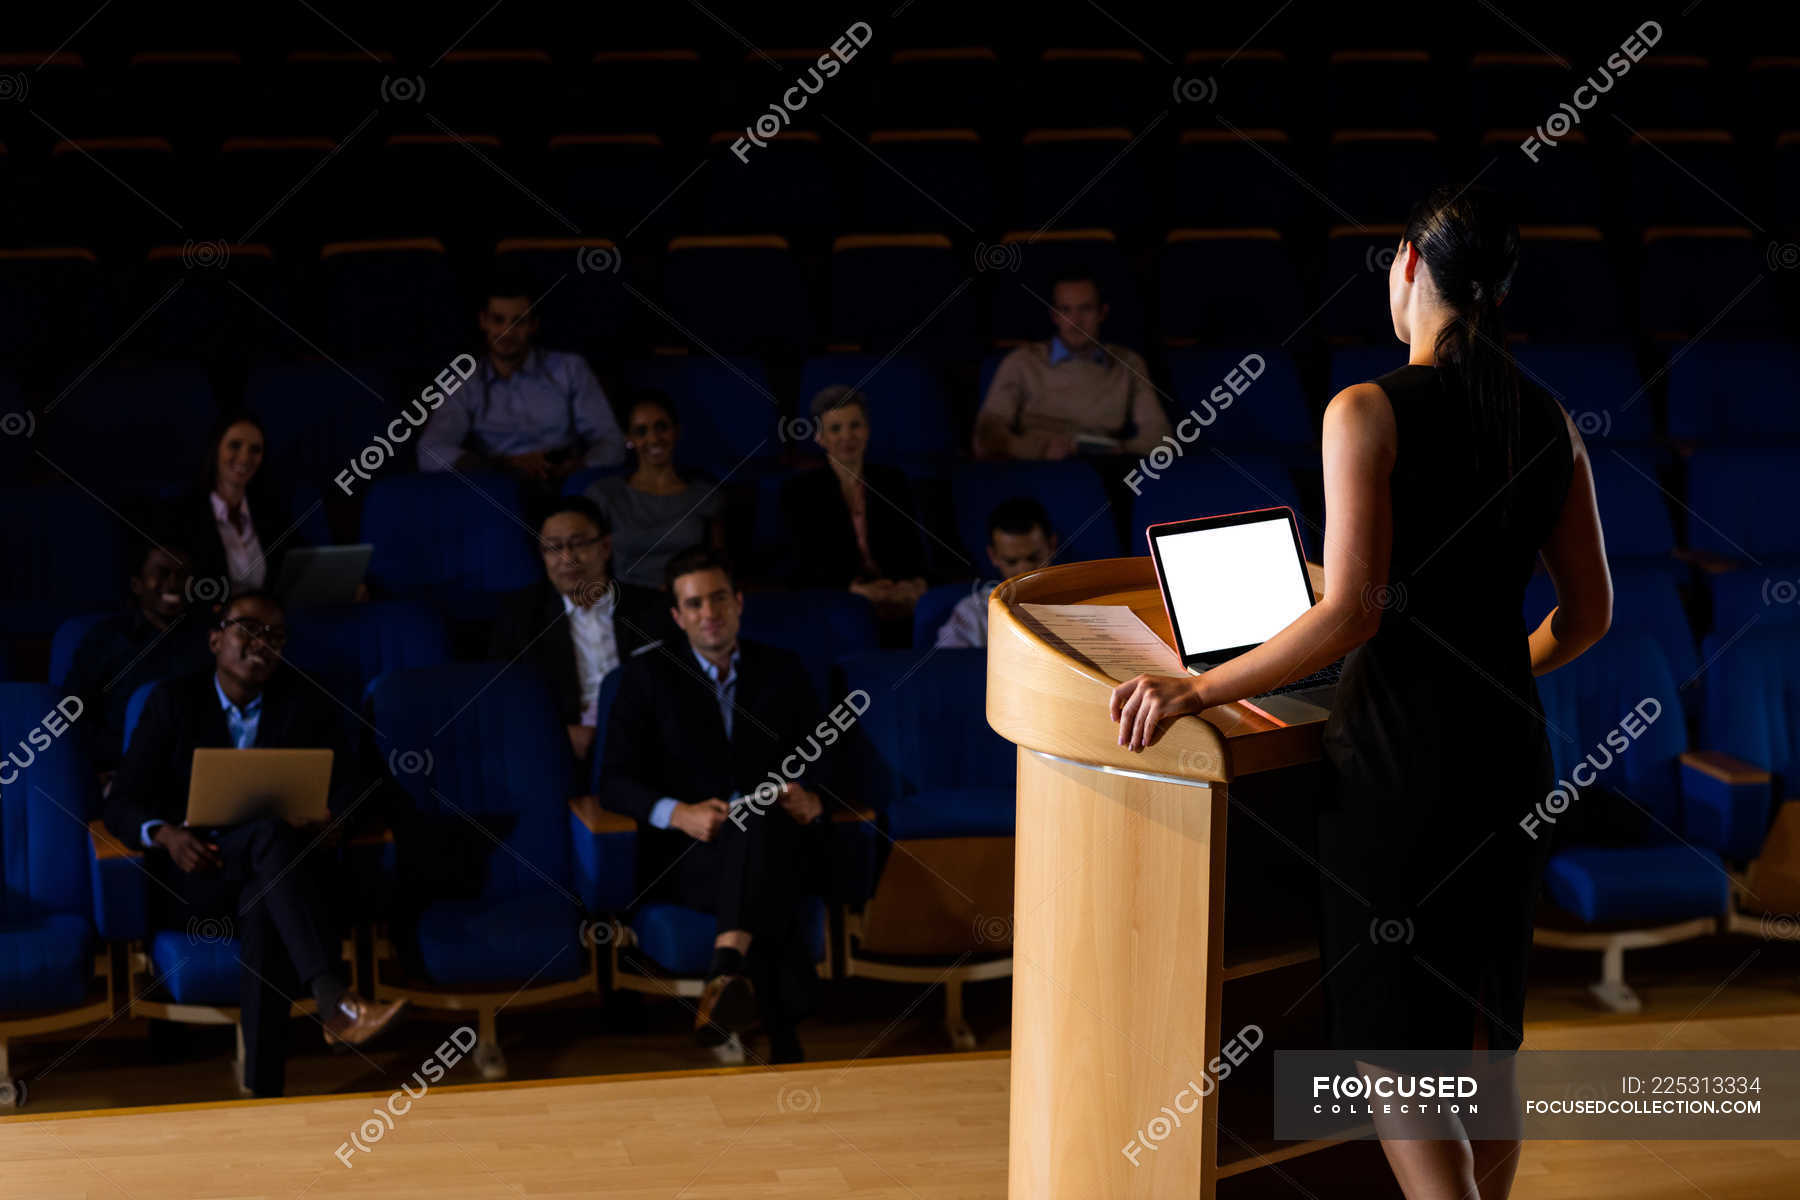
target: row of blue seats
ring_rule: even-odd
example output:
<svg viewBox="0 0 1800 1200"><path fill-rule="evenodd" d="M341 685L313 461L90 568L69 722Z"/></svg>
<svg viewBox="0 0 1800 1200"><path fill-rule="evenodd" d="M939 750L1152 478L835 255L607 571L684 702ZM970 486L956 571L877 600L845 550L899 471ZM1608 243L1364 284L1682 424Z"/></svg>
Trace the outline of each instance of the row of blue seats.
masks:
<svg viewBox="0 0 1800 1200"><path fill-rule="evenodd" d="M541 283L545 342L636 353L653 346L796 360L821 351L908 352L948 364L972 358L991 342L1042 338L1050 326L1050 280L1077 266L1095 276L1111 309L1107 338L1135 347L1290 342L1392 344L1385 278L1402 226L1375 224L1333 228L1317 263L1301 264L1288 241L1272 228L1196 228L1171 230L1147 273L1107 229L1079 228L1039 235L1020 231L974 247L959 247L941 233L846 235L815 274L784 238L773 233L674 238L654 262L596 236L502 240L495 259L479 254L481 270L496 260ZM326 245L310 281L296 281L268 246L202 243L165 247L115 286L104 282L98 258L88 249L0 250L0 349L27 363L87 367L103 346L124 339L129 354L190 360L249 354L442 362L466 342L477 302L462 285L454 259L437 237L398 237ZM1706 335L1726 340L1791 338L1793 243L1771 242L1738 224L1649 230L1639 253L1623 256L1593 227L1528 227L1505 315L1508 332L1534 343L1626 342Z"/></svg>
<svg viewBox="0 0 1800 1200"><path fill-rule="evenodd" d="M1767 210L1784 224L1800 196L1800 131L1741 144L1726 130L1655 130L1631 136L1614 156L1580 139L1547 147L1525 128L1494 129L1467 146L1418 128L1339 129L1316 151L1278 128L1192 129L1137 146L1133 128L1038 129L996 146L971 129L875 130L864 145L809 129L783 132L758 153L753 175L731 157L742 131L724 128L700 147L668 147L656 133L547 135L535 126L524 144L495 138L484 124L454 135L426 126L337 152L335 137L229 137L214 156L179 154L165 137L104 137L57 144L42 163L12 161L9 203L37 237L141 246L170 234L157 209L183 213L183 225L228 234L256 226L260 239L287 243L416 231L565 234L571 227L616 235L643 227L660 236L690 228L718 233L781 232L815 236L856 230L961 228L984 233L1012 227L1111 227L1135 236L1158 227L1394 222L1436 183L1473 176L1513 197L1521 223L1650 226L1745 224L1744 212ZM687 189L675 188L697 155L719 167ZM328 158L331 166L284 204L296 181ZM110 181L110 174L156 204L150 209ZM426 192L408 185L422 177L435 181ZM895 173L915 186L896 189Z"/></svg>
<svg viewBox="0 0 1800 1200"><path fill-rule="evenodd" d="M813 451L805 401L830 384L856 385L871 399L874 457L929 474L965 454L970 436L945 374L915 356L840 355L809 358L800 368L795 398L783 404L762 360L702 356L631 361L619 373L625 387L659 389L671 397L683 426L680 454L686 463L717 478ZM1634 352L1622 345L1519 346L1515 355L1524 374L1564 401L1588 441L1646 446L1664 437L1689 446L1712 447L1789 441L1800 435L1800 348L1784 343L1738 343L1709 340L1686 347L1646 383ZM186 482L193 454L214 417L216 403L204 368L168 366L104 367L73 379L44 419L43 437L0 436L0 459L22 475L35 465L33 446L83 484L105 490ZM373 364L312 363L251 367L244 386L244 402L265 421L271 469L324 490L385 425L420 379ZM1302 470L1315 468L1318 421L1299 362L1278 347L1168 351L1163 405L1173 421L1195 410L1209 417L1203 441L1231 451L1273 454ZM1404 364L1404 347L1340 348L1329 357L1329 394ZM14 378L0 371L0 409L33 435L23 415L32 406ZM1235 371L1255 378L1225 409L1214 392ZM977 386L984 395L1004 353L996 350L983 358Z"/></svg>
<svg viewBox="0 0 1800 1200"><path fill-rule="evenodd" d="M560 986L594 973L595 921L614 922L657 970L674 978L703 974L715 932L711 916L670 903L642 902L631 822L596 820L589 809L568 800L575 787L563 732L543 683L498 663L397 666L391 653L358 697L382 761L428 764L393 772L420 815L497 822L506 831L488 861L479 896L428 901L408 928L411 940L401 956L423 979L377 978L374 989L404 988L423 1004L482 1009L482 1050L476 1057L504 1064L492 1042L494 987L523 1007L559 993ZM62 736L25 761L0 797L0 1049L14 1013L38 1017L31 1032L55 1027L40 1018L61 1009L77 1024L101 1018L89 1001L97 939L137 946L147 981L127 987L133 1013L208 1020L234 1007L238 994L238 945L230 933L154 926L143 867L94 824L95 788L78 736ZM980 718L985 654L962 651L937 653L921 670L905 652L854 654L833 665L833 686L874 697L861 725L854 797L831 797L834 815L833 901L855 906L871 895L883 855L878 843L900 838L1010 835L1013 822L1011 749ZM54 714L61 694L51 685L0 684L0 742L11 746ZM391 895L395 859L392 841L354 843L346 867L363 876L362 897ZM603 689L601 722L618 688L615 671ZM812 921L815 960L824 958L823 924ZM154 682L134 693L130 725L134 723ZM377 924L388 915L378 902L356 922Z"/></svg>

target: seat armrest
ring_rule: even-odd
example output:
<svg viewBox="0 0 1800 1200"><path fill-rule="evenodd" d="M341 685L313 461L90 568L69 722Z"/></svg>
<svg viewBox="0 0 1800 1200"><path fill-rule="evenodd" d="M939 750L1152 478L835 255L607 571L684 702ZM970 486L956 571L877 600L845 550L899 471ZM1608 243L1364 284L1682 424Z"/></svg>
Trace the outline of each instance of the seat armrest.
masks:
<svg viewBox="0 0 1800 1200"><path fill-rule="evenodd" d="M91 886L94 921L100 936L109 940L132 940L144 937L147 932L148 886L151 878L142 852L123 843L112 834L98 818L88 823L92 856Z"/></svg>
<svg viewBox="0 0 1800 1200"><path fill-rule="evenodd" d="M1721 751L1686 751L1679 757L1683 831L1687 836L1731 861L1746 862L1759 853L1770 822L1772 793L1771 773Z"/></svg>
<svg viewBox="0 0 1800 1200"><path fill-rule="evenodd" d="M568 803L576 892L592 914L623 912L636 900L636 868L638 824L633 818L603 809L596 795L584 795L571 798Z"/></svg>

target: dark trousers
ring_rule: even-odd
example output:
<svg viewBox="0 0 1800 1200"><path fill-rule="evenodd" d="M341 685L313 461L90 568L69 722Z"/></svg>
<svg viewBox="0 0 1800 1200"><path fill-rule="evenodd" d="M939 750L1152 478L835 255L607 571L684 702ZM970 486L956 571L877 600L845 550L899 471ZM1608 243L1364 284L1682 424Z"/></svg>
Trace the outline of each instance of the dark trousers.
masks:
<svg viewBox="0 0 1800 1200"><path fill-rule="evenodd" d="M240 1017L245 1053L245 1084L258 1096L280 1095L284 1087L287 1028L291 1002L311 999L311 984L318 976L340 970L341 958L318 878L321 851L301 857L312 835L296 830L280 819L267 818L215 831L207 838L218 846L222 867L215 873L185 873L160 854L153 857L154 871L176 894L153 889L163 900L160 926L185 930L194 943L228 937L237 939L240 968Z"/></svg>
<svg viewBox="0 0 1800 1200"><path fill-rule="evenodd" d="M715 915L718 931L745 930L752 936L747 964L768 1028L786 1027L812 1012L815 975L805 929L805 897L817 891L824 857L823 822L803 827L776 804L761 811L745 810L741 827L729 819L720 825L710 842L696 842L677 832L668 847L678 858L651 890L661 898Z"/></svg>

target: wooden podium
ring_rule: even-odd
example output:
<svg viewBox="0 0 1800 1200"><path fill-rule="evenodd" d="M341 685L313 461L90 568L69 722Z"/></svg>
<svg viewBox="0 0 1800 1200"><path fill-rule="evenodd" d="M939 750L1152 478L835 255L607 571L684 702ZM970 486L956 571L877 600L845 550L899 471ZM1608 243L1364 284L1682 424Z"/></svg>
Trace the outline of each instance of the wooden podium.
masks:
<svg viewBox="0 0 1800 1200"><path fill-rule="evenodd" d="M1219 1145L1217 1072L1209 1084L1208 1067L1254 1013L1220 1028L1225 982L1317 960L1316 941L1227 947L1224 931L1225 855L1229 783L1238 777L1319 758L1323 723L1283 728L1233 703L1168 723L1156 743L1136 754L1121 748L1107 707L1115 682L1033 631L1020 603L1126 605L1167 641L1170 635L1151 560L1144 556L1054 566L1006 580L990 596L986 712L991 727L1018 746L1009 1181L1010 1200L1099 1200L1104 1197L1213 1197L1219 1177L1319 1148L1313 1144Z"/></svg>

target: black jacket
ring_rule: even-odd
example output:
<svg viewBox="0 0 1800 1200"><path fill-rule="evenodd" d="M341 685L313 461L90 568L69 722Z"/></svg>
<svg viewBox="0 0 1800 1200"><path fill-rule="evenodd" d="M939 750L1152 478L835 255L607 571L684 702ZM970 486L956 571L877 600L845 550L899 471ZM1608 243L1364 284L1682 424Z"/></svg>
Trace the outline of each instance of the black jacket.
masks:
<svg viewBox="0 0 1800 1200"><path fill-rule="evenodd" d="M581 714L581 684L573 636L561 595L547 577L506 597L492 633L489 656L507 663L524 653L517 665L535 670L549 685L565 724L578 724ZM670 603L666 593L617 581L618 593L614 615L614 630L622 663L635 651L659 639L681 636L669 613Z"/></svg>
<svg viewBox="0 0 1800 1200"><path fill-rule="evenodd" d="M636 818L647 829L655 802L666 796L688 804L714 797L727 801L734 791L749 798L772 771L782 778L798 771L798 781L830 803L821 786L829 787L847 735L826 718L800 659L789 651L740 638L737 686L731 736L728 742L714 688L685 638L625 660L619 690L606 728L599 795L604 808Z"/></svg>
<svg viewBox="0 0 1800 1200"><path fill-rule="evenodd" d="M233 745L215 685L215 672L210 669L165 681L151 693L117 771L105 805L104 820L110 831L128 846L139 847L142 824L152 818L179 825L185 818L194 749ZM328 748L334 752L329 806L335 815L364 793L358 787L359 767L347 738L341 710L320 691L290 671L278 671L266 686L254 746L260 748Z"/></svg>
<svg viewBox="0 0 1800 1200"><path fill-rule="evenodd" d="M782 503L790 539L791 586L843 588L865 575L848 507L834 471L827 466L799 473L782 485ZM865 463L862 473L867 492L867 512L870 551L885 578L909 579L925 574L925 554L910 486L902 470L881 464Z"/></svg>
<svg viewBox="0 0 1800 1200"><path fill-rule="evenodd" d="M223 592L214 594L205 581L228 578L228 559L211 504L210 492L193 490L172 503L163 519L191 554L190 571L197 596L210 600L223 599ZM286 552L307 543L287 509L265 489L249 498L251 524L266 559L265 589L274 591Z"/></svg>

